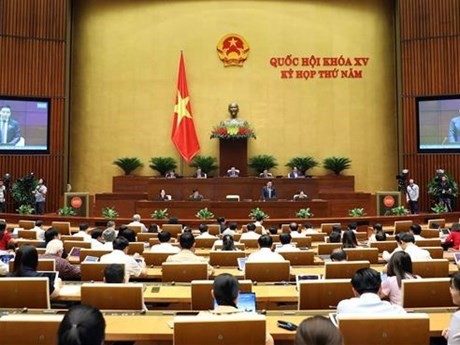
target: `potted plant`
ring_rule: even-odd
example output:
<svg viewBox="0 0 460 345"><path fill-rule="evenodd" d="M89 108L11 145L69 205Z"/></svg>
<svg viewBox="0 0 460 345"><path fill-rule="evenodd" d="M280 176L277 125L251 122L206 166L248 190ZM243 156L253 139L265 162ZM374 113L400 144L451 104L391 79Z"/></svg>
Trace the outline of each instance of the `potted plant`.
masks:
<svg viewBox="0 0 460 345"><path fill-rule="evenodd" d="M162 210L154 210L152 214L151 215L152 218L159 219L164 219L168 217L168 209L166 208Z"/></svg>
<svg viewBox="0 0 460 345"><path fill-rule="evenodd" d="M123 171L125 175L129 175L135 170L140 167L143 167L143 163L136 157L126 157L122 158L119 158L114 161L113 160L113 164L121 168Z"/></svg>
<svg viewBox="0 0 460 345"><path fill-rule="evenodd" d="M265 170L269 170L278 166L278 164L276 161L275 157L271 155L267 155L263 154L265 155L257 155L249 158L249 161L248 166L256 171L257 175L261 173Z"/></svg>
<svg viewBox="0 0 460 345"><path fill-rule="evenodd" d="M409 210L408 210L403 206L398 206L391 209L391 214L394 215L405 215L409 214Z"/></svg>
<svg viewBox="0 0 460 345"><path fill-rule="evenodd" d="M23 204L22 206L21 204L17 210L18 213L24 215L30 215L34 213L35 211L34 207L28 204Z"/></svg>
<svg viewBox="0 0 460 345"><path fill-rule="evenodd" d="M301 208L303 209L298 209L300 210L296 213L296 217L299 218L310 218L314 216L314 215L310 210L310 208Z"/></svg>
<svg viewBox="0 0 460 345"><path fill-rule="evenodd" d="M349 210L348 211L348 215L352 217L361 217L366 215L364 208L354 208Z"/></svg>
<svg viewBox="0 0 460 345"><path fill-rule="evenodd" d="M203 208L198 211L195 216L200 219L205 220L214 218L214 214L210 211L209 212L208 208Z"/></svg>
<svg viewBox="0 0 460 345"><path fill-rule="evenodd" d="M216 157L208 156L203 156L199 155L194 157L191 164L190 163L190 167L197 168L195 169L200 168L202 172L208 175L213 171L217 169L218 167L217 163L217 159Z"/></svg>
<svg viewBox="0 0 460 345"><path fill-rule="evenodd" d="M31 205L34 205L35 201L35 197L33 193L36 189L37 185L37 182L33 174L28 175L18 179L13 183L11 191L12 197L14 199L15 203L19 210L22 205L26 205L32 207Z"/></svg>
<svg viewBox="0 0 460 345"><path fill-rule="evenodd" d="M313 158L309 156L299 156L291 159L285 166L288 167L292 168L297 167L304 176L308 170L317 166L318 166L318 162Z"/></svg>
<svg viewBox="0 0 460 345"><path fill-rule="evenodd" d="M438 203L431 207L432 212L438 214L448 212L447 206L443 204Z"/></svg>
<svg viewBox="0 0 460 345"><path fill-rule="evenodd" d="M323 166L325 169L333 171L335 175L340 175L342 171L343 171L350 168L351 166L351 161L349 158L343 157L338 157L332 156L332 157L325 158L323 162Z"/></svg>
<svg viewBox="0 0 460 345"><path fill-rule="evenodd" d="M264 212L264 211L259 208L253 208L255 209L251 209L251 211L249 215L248 215L250 219L254 220L259 217L261 217L264 219L268 219L269 217L269 215Z"/></svg>
<svg viewBox="0 0 460 345"><path fill-rule="evenodd" d="M155 157L151 158L149 167L153 169L154 170L159 172L161 176L165 176L167 172L174 170L177 168L177 163L175 159L171 157Z"/></svg>
<svg viewBox="0 0 460 345"><path fill-rule="evenodd" d="M75 216L76 214L75 210L70 206L65 206L62 208L58 209L58 215L63 216Z"/></svg>
<svg viewBox="0 0 460 345"><path fill-rule="evenodd" d="M102 209L102 216L105 218L112 219L118 217L118 213L114 207L106 207Z"/></svg>

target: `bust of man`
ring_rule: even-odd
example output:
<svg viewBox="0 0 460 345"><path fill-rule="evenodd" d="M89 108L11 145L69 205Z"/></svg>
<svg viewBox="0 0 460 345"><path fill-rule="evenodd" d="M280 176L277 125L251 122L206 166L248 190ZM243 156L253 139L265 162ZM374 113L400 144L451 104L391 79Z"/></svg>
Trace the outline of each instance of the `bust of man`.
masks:
<svg viewBox="0 0 460 345"><path fill-rule="evenodd" d="M226 126L247 126L247 122L245 120L239 119L237 118L239 111L239 107L237 103L233 103L229 104L228 109L230 115L230 119L223 120L223 124Z"/></svg>

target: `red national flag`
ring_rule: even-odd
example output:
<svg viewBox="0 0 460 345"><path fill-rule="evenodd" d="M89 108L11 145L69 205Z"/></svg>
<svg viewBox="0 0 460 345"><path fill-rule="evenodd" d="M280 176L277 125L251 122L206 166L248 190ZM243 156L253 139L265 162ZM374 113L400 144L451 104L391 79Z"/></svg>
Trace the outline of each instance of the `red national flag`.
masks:
<svg viewBox="0 0 460 345"><path fill-rule="evenodd" d="M177 149L183 158L189 163L199 151L200 147L192 116L192 111L187 84L184 60L182 52L181 53L178 76L177 91L176 101L174 111L173 124L171 138Z"/></svg>

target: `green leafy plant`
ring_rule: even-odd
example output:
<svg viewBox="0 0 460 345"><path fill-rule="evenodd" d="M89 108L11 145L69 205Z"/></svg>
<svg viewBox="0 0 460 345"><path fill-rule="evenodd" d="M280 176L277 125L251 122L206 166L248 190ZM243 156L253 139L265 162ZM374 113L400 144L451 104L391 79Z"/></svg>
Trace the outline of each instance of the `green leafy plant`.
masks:
<svg viewBox="0 0 460 345"><path fill-rule="evenodd" d="M33 192L35 191L38 183L34 176L31 174L18 179L13 183L11 191L12 196L18 208L23 205L33 205L35 202L35 196Z"/></svg>
<svg viewBox="0 0 460 345"><path fill-rule="evenodd" d="M267 155L263 154L265 155L257 155L249 158L249 161L248 166L256 171L257 175L261 173L265 170L269 170L278 166L278 164L275 157L271 155Z"/></svg>
<svg viewBox="0 0 460 345"><path fill-rule="evenodd" d="M113 160L113 164L117 166L123 170L125 175L130 175L131 173L132 172L138 168L143 166L143 163L136 157L125 157L123 158L119 158L114 161Z"/></svg>
<svg viewBox="0 0 460 345"><path fill-rule="evenodd" d="M63 216L75 216L76 214L75 210L70 206L64 206L64 207L59 209L58 211L58 215Z"/></svg>
<svg viewBox="0 0 460 345"><path fill-rule="evenodd" d="M439 204L436 204L432 207L431 208L432 212L437 214L441 213L448 212L446 205L441 204L437 203Z"/></svg>
<svg viewBox="0 0 460 345"><path fill-rule="evenodd" d="M349 210L348 211L348 215L352 217L361 217L366 215L364 208L354 208Z"/></svg>
<svg viewBox="0 0 460 345"><path fill-rule="evenodd" d="M264 211L259 208L253 208L255 209L251 209L251 211L249 215L248 215L250 219L254 220L259 217L261 217L264 219L268 219L269 217L269 215L264 212Z"/></svg>
<svg viewBox="0 0 460 345"><path fill-rule="evenodd" d="M208 156L201 156L199 155L194 157L191 164L190 163L190 167L196 168L200 168L203 173L208 174L217 169L218 167L217 163L217 159L216 157Z"/></svg>
<svg viewBox="0 0 460 345"><path fill-rule="evenodd" d="M165 176L167 172L174 170L177 168L177 163L175 159L171 157L154 157L152 158L151 158L149 167L156 171L160 173L161 176Z"/></svg>
<svg viewBox="0 0 460 345"><path fill-rule="evenodd" d="M441 196L442 191L439 187L439 182L440 176L436 176L432 178L432 179L428 184L428 194L430 194L436 203L438 201ZM445 172L441 173L444 174L447 178L447 183L448 187L451 191L451 192L450 196L454 198L458 196L458 185L453 179L449 173Z"/></svg>
<svg viewBox="0 0 460 345"><path fill-rule="evenodd" d="M342 171L343 171L350 168L351 166L351 161L349 158L343 157L338 157L332 156L332 157L325 158L323 162L323 166L325 169L333 171L335 175L340 175Z"/></svg>
<svg viewBox="0 0 460 345"><path fill-rule="evenodd" d="M286 167L290 167L291 169L295 167L299 169L301 173L305 175L308 170L317 166L318 166L318 162L313 158L309 156L299 156L293 158L285 164Z"/></svg>
<svg viewBox="0 0 460 345"><path fill-rule="evenodd" d="M29 215L34 213L35 211L34 207L28 204L23 204L22 206L21 204L17 210L18 213L24 215Z"/></svg>
<svg viewBox="0 0 460 345"><path fill-rule="evenodd" d="M300 210L296 213L296 217L299 218L310 218L314 216L315 215L311 212L310 208L301 208L303 209L298 209Z"/></svg>
<svg viewBox="0 0 460 345"><path fill-rule="evenodd" d="M405 215L409 214L409 210L408 210L403 206L398 206L391 209L391 214L394 215Z"/></svg>
<svg viewBox="0 0 460 345"><path fill-rule="evenodd" d="M119 214L118 213L114 207L106 207L102 209L102 216L105 218L114 219L112 218L117 218Z"/></svg>
<svg viewBox="0 0 460 345"><path fill-rule="evenodd" d="M168 217L168 209L166 208L164 209L156 210L155 209L151 215L152 218L159 219L164 219Z"/></svg>
<svg viewBox="0 0 460 345"><path fill-rule="evenodd" d="M209 212L208 208L203 208L198 211L195 216L200 219L204 219L203 220L214 218L214 214L210 211Z"/></svg>

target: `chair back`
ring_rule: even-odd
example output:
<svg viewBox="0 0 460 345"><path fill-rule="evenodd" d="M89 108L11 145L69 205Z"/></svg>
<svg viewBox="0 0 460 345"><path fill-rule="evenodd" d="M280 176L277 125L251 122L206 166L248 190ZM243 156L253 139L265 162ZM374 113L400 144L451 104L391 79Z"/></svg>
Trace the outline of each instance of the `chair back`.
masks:
<svg viewBox="0 0 460 345"><path fill-rule="evenodd" d="M18 225L19 228L23 228L25 230L29 230L34 228L35 226L35 221L31 220L19 220Z"/></svg>
<svg viewBox="0 0 460 345"><path fill-rule="evenodd" d="M446 221L444 218L440 218L438 219L432 219L428 220L428 229L435 229L444 228L446 223Z"/></svg>
<svg viewBox="0 0 460 345"><path fill-rule="evenodd" d="M398 246L397 242L393 240L394 241L390 241L386 240L388 241L370 241L369 244L370 244L370 248L377 248L379 252L379 253L383 253L383 251L388 251L390 254Z"/></svg>
<svg viewBox="0 0 460 345"><path fill-rule="evenodd" d="M59 231L61 235L71 235L71 229L70 222L53 221L51 225L54 228Z"/></svg>
<svg viewBox="0 0 460 345"><path fill-rule="evenodd" d="M149 243L149 239L154 238L158 238L158 234L156 233L137 233L136 237L138 242L144 242Z"/></svg>
<svg viewBox="0 0 460 345"><path fill-rule="evenodd" d="M99 309L104 310L144 310L143 284L134 283L124 284L126 283L117 284L95 283L84 283L81 287L81 303L90 305Z"/></svg>
<svg viewBox="0 0 460 345"><path fill-rule="evenodd" d="M338 315L338 327L342 334L346 345L405 345L428 345L430 340L429 317L427 314L418 314L382 315Z"/></svg>
<svg viewBox="0 0 460 345"><path fill-rule="evenodd" d="M133 255L136 253L142 254L144 250L145 247L144 242L130 242L128 248L128 255Z"/></svg>
<svg viewBox="0 0 460 345"><path fill-rule="evenodd" d="M290 265L289 261L279 262L251 262L247 261L245 265L245 279L260 282L273 282L290 281Z"/></svg>
<svg viewBox="0 0 460 345"><path fill-rule="evenodd" d="M33 344L48 345L54 345L58 343L58 329L64 315L45 315L16 314L11 314L0 317L0 344L17 345L29 345Z"/></svg>
<svg viewBox="0 0 460 345"><path fill-rule="evenodd" d="M160 241L159 241L158 237L152 237L148 239L148 240L150 247L151 247L155 245L160 243ZM140 233L139 235L141 235Z"/></svg>
<svg viewBox="0 0 460 345"><path fill-rule="evenodd" d="M262 226L258 225L257 224L255 231L258 234L262 234ZM247 228L247 224L243 224L245 225L242 225L241 232L246 233L244 232L248 232Z"/></svg>
<svg viewBox="0 0 460 345"><path fill-rule="evenodd" d="M345 261L343 262L325 262L325 279L351 279L358 269L365 268L370 268L370 261Z"/></svg>
<svg viewBox="0 0 460 345"><path fill-rule="evenodd" d="M29 239L33 239L34 241L37 237L37 232L34 230L29 230L23 229L25 230L18 230L18 238Z"/></svg>
<svg viewBox="0 0 460 345"><path fill-rule="evenodd" d="M207 237L196 237L195 240L195 248L208 248L208 249L212 248L217 238Z"/></svg>
<svg viewBox="0 0 460 345"><path fill-rule="evenodd" d="M437 246L435 247L421 247L421 249L427 250L430 254L431 258L436 259L443 259L444 255L444 250L441 246Z"/></svg>
<svg viewBox="0 0 460 345"><path fill-rule="evenodd" d="M91 262L82 262L80 267L81 269L81 281L104 281L104 273L105 267L109 265L109 263Z"/></svg>
<svg viewBox="0 0 460 345"><path fill-rule="evenodd" d="M320 231L329 235L332 231L332 229L335 225L340 226L341 226L341 223L322 223L320 227Z"/></svg>
<svg viewBox="0 0 460 345"><path fill-rule="evenodd" d="M0 308L25 308L48 309L50 308L49 286L49 279L45 277L28 278L24 277L9 277L0 279ZM5 344L5 342L0 342L0 343Z"/></svg>
<svg viewBox="0 0 460 345"><path fill-rule="evenodd" d="M446 259L431 259L433 260L419 261L413 261L412 266L413 274L419 275L423 278L443 278L449 276L449 261Z"/></svg>
<svg viewBox="0 0 460 345"><path fill-rule="evenodd" d="M207 262L199 263L185 263L163 262L162 265L162 282L190 282L193 280L208 280Z"/></svg>
<svg viewBox="0 0 460 345"><path fill-rule="evenodd" d="M336 309L337 304L342 300L354 297L350 281L349 279L327 279L323 280L302 280L299 284L299 297L298 310Z"/></svg>
<svg viewBox="0 0 460 345"><path fill-rule="evenodd" d="M43 244L43 242L42 240L30 239L18 239L16 242L17 246L19 247L23 245L30 245L36 247L42 244ZM28 231L30 231L29 229Z"/></svg>
<svg viewBox="0 0 460 345"><path fill-rule="evenodd" d="M56 271L56 267L55 260L46 258L46 259L39 258L37 267L37 271ZM14 264L14 260L10 260L8 264L9 264L9 270L11 273L14 269L13 270Z"/></svg>
<svg viewBox="0 0 460 345"><path fill-rule="evenodd" d="M366 260L370 262L372 264L377 264L378 262L378 255L379 253L377 248L345 248L344 250L347 254L347 260L350 261L361 261Z"/></svg>
<svg viewBox="0 0 460 345"><path fill-rule="evenodd" d="M142 255L145 261L146 265L151 266L161 266L163 262L165 262L167 258L171 255L174 255L174 253L166 252L156 252L144 251Z"/></svg>
<svg viewBox="0 0 460 345"><path fill-rule="evenodd" d="M238 263L237 258L241 258L246 256L246 253L243 251L210 251L209 255L210 261L210 265L215 266L233 266L237 267Z"/></svg>
<svg viewBox="0 0 460 345"><path fill-rule="evenodd" d="M330 255L334 249L340 248L342 247L342 243L318 243L318 255Z"/></svg>
<svg viewBox="0 0 460 345"><path fill-rule="evenodd" d="M418 247L441 247L441 239L438 237L439 238L422 239L416 240L415 243Z"/></svg>
<svg viewBox="0 0 460 345"><path fill-rule="evenodd" d="M66 241L84 241L84 238L80 236L68 235L61 235L61 239L63 242Z"/></svg>
<svg viewBox="0 0 460 345"><path fill-rule="evenodd" d="M208 318L202 317L196 317L176 316L174 319L174 336L173 341L174 345L196 345L235 344L256 345L265 344L266 336L266 323L265 316L241 313L227 316L222 315L218 316L212 315Z"/></svg>
<svg viewBox="0 0 460 345"><path fill-rule="evenodd" d="M307 237L300 237L292 238L291 242L294 243L296 243L297 248L310 248L312 245L312 238L309 236L305 236Z"/></svg>
<svg viewBox="0 0 460 345"><path fill-rule="evenodd" d="M310 234L306 234L306 236L311 238L312 240L312 242L325 242L325 240L328 235L328 234L320 232L321 233L315 233L317 234L312 233Z"/></svg>
<svg viewBox="0 0 460 345"><path fill-rule="evenodd" d="M167 231L171 234L171 238L177 238L177 235L181 233L182 233L182 224L163 224L162 227L161 227L163 231Z"/></svg>
<svg viewBox="0 0 460 345"><path fill-rule="evenodd" d="M258 248L258 239L240 239L240 242L244 244L246 248Z"/></svg>
<svg viewBox="0 0 460 345"><path fill-rule="evenodd" d="M401 282L401 296L402 306L405 308L425 308L434 307L441 308L454 306L450 292L450 278L425 278L423 279L403 279Z"/></svg>
<svg viewBox="0 0 460 345"><path fill-rule="evenodd" d="M218 224L209 224L208 226L208 230L209 234L216 236L220 235L221 231L220 225Z"/></svg>
<svg viewBox="0 0 460 345"><path fill-rule="evenodd" d="M91 242L87 242L75 240L67 240L63 241L64 250L66 253L70 253L71 249L74 247L89 249L91 249Z"/></svg>
<svg viewBox="0 0 460 345"><path fill-rule="evenodd" d="M421 236L427 239L430 238L439 238L440 236L440 232L439 230L431 229L422 229Z"/></svg>
<svg viewBox="0 0 460 345"><path fill-rule="evenodd" d="M136 235L142 232L142 226L140 225L127 225L127 228L133 231Z"/></svg>
<svg viewBox="0 0 460 345"><path fill-rule="evenodd" d="M85 260L86 256L92 256L100 258L100 257L104 255L112 252L111 250L99 249L92 249L82 248L80 251L80 261L82 262Z"/></svg>
<svg viewBox="0 0 460 345"><path fill-rule="evenodd" d="M405 220L403 221L395 221L394 224L394 234L396 234L402 232L408 232L410 228L413 224L413 221L411 220Z"/></svg>
<svg viewBox="0 0 460 345"><path fill-rule="evenodd" d="M245 251L245 244L243 243L234 243L236 249L237 249L241 251ZM214 246L214 250L217 251L222 249L222 244L217 244Z"/></svg>
<svg viewBox="0 0 460 345"><path fill-rule="evenodd" d="M211 293L213 286L213 280L193 280L191 283L191 310L211 310L214 306L214 302ZM240 292L252 292L252 281L248 280L239 280Z"/></svg>
<svg viewBox="0 0 460 345"><path fill-rule="evenodd" d="M291 266L300 266L313 265L314 263L314 251L310 250L303 250L299 251L280 251L279 254L284 257L285 260L289 261Z"/></svg>

